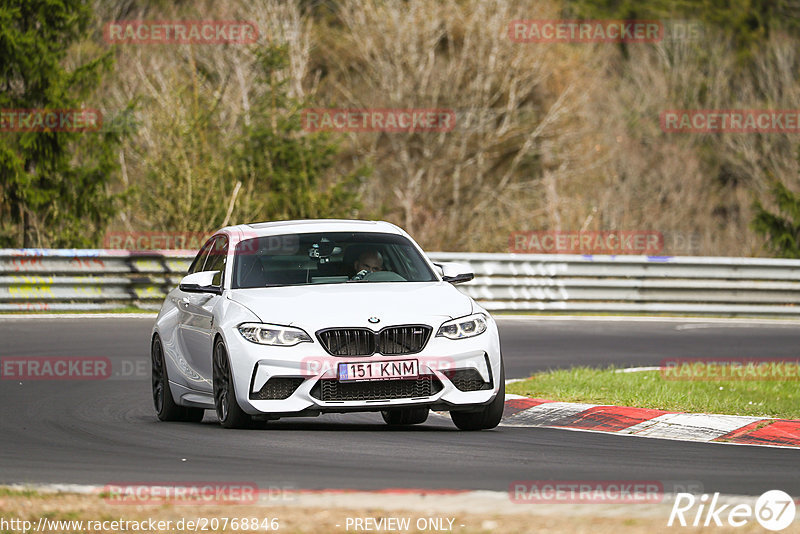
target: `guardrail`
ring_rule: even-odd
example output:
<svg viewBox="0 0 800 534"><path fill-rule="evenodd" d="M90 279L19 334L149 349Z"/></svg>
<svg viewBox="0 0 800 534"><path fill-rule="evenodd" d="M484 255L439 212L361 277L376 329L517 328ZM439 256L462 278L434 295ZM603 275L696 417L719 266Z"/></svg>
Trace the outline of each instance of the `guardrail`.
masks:
<svg viewBox="0 0 800 534"><path fill-rule="evenodd" d="M433 261L455 261L467 264L475 272L476 280L457 286L492 311L655 313L800 317L800 260L747 258L546 255L439 253L428 254ZM114 250L44 249L0 249L0 311L53 310L99 310L133 306L144 309L158 309L168 291L175 287L186 271L194 255L194 251L132 252Z"/></svg>
<svg viewBox="0 0 800 534"><path fill-rule="evenodd" d="M23 311L102 310L133 306L144 309L158 309L166 294L177 285L188 269L196 251L131 252L120 250L64 249L0 249L0 311Z"/></svg>

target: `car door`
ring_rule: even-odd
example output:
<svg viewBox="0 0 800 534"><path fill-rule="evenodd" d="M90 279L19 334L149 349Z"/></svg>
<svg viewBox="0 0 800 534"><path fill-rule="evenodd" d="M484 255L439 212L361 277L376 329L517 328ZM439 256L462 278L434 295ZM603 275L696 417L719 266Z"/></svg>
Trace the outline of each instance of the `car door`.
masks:
<svg viewBox="0 0 800 534"><path fill-rule="evenodd" d="M166 345L166 352L169 356L169 369L171 381L190 387L196 387L197 378L191 378L198 373L188 368L188 352L185 338L186 328L194 322L194 313L190 311L191 294L182 290L179 286L170 292L169 296L173 309L177 311L173 335L162 334ZM186 274L193 274L202 271L215 239L211 237L200 249Z"/></svg>
<svg viewBox="0 0 800 534"><path fill-rule="evenodd" d="M180 324L179 328L184 350L184 361L178 364L189 386L200 391L213 392L212 376L213 326L214 326L213 309L221 297L218 293L194 293L179 291ZM214 277L213 284L218 288L222 287L227 260L228 238L224 235L219 235L209 240L207 254L201 267L194 272L211 271L218 271L218 275Z"/></svg>

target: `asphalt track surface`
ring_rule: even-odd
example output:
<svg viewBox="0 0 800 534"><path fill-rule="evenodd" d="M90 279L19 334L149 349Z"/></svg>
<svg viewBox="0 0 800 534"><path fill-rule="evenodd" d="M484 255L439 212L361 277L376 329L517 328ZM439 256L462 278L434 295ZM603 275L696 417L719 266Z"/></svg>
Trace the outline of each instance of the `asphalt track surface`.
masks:
<svg viewBox="0 0 800 534"><path fill-rule="evenodd" d="M39 356L105 356L112 360L115 371L124 374L100 381L0 381L0 483L57 483L90 484L213 481L255 482L259 487L384 489L389 488L432 488L505 490L516 480L639 480L702 484L704 492L756 495L775 488L800 496L800 450L683 442L541 428L503 428L481 432L458 432L448 418L433 416L423 425L399 430L386 427L378 414L327 415L316 418L286 419L249 430L225 430L218 426L209 410L202 424L159 422L154 415L150 393L148 339L153 319L108 318L0 320L0 357ZM571 319L499 319L508 378L527 376L531 371L575 365L651 366L669 357L796 357L800 339L800 325L722 324L692 321L618 322Z"/></svg>

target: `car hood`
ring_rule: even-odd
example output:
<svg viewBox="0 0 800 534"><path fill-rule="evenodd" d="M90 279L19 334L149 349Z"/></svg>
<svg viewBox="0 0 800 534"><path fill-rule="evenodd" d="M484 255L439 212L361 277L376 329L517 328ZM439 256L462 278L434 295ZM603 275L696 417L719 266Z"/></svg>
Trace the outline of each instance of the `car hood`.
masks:
<svg viewBox="0 0 800 534"><path fill-rule="evenodd" d="M447 282L389 283L369 282L322 285L291 286L268 288L238 289L230 291L229 298L248 308L259 317L262 322L298 326L314 331L329 327L365 327L377 330L386 326L401 324L429 324L434 327L447 319L469 315L472 311L472 300ZM379 323L370 323L369 318L379 318Z"/></svg>

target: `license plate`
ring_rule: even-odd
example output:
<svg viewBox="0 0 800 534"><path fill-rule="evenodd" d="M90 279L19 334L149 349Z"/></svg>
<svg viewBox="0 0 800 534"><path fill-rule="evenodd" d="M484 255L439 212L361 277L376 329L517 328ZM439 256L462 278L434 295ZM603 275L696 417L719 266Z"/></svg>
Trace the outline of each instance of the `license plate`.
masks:
<svg viewBox="0 0 800 534"><path fill-rule="evenodd" d="M370 380L387 380L396 379L417 378L419 373L418 360L398 360L396 361L380 361L360 362L342 363L338 364L338 380L344 382Z"/></svg>

